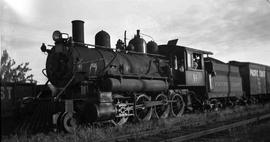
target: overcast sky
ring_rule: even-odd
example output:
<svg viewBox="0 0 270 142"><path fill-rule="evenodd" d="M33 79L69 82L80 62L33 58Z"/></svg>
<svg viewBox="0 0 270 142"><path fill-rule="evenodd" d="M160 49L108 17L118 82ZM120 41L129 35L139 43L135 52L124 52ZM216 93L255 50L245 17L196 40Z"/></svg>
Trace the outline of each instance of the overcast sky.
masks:
<svg viewBox="0 0 270 142"><path fill-rule="evenodd" d="M178 45L181 45L211 51L215 54L212 56L226 62L230 60L248 61L257 63L270 65L270 3L266 0L164 0L0 0L0 11L1 51L6 48L13 59L18 63L25 62L30 62L30 67L35 79L42 83L46 82L47 79L42 75L41 71L45 66L46 56L40 50L41 43L54 44L51 37L53 30L58 30L71 34L71 21L79 19L85 21L85 42L94 44L94 35L99 31L103 30L107 31L111 36L111 45L114 46L118 38L123 39L124 29L128 32L128 38L130 38L136 33L136 29L141 29L142 33L152 36L155 41L159 44L163 44L172 39L179 38ZM152 39L144 37L148 41Z"/></svg>

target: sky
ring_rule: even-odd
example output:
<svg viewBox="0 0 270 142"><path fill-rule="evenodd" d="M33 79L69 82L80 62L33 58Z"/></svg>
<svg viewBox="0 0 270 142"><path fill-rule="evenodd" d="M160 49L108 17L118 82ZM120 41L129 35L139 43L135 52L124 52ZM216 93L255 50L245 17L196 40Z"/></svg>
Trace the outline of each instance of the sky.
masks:
<svg viewBox="0 0 270 142"><path fill-rule="evenodd" d="M151 36L153 38L144 37L146 41L154 40L159 44L166 44L168 40L179 38L178 45L210 51L214 53L213 57L226 62L232 60L253 62L263 64L270 65L270 4L269 0L75 0L0 0L0 26L1 38L0 42L1 50L7 49L10 55L18 64L24 62L30 62L29 67L33 69L30 73L34 74L34 78L40 83L45 83L47 80L40 71L45 67L46 59L46 55L39 50L42 43L49 44L53 44L52 35L53 31L58 30L62 32L71 34L71 20L83 20L85 29L85 42L94 44L94 37L97 32L101 30L107 31L111 37L111 45L115 46L117 39L123 39L124 31L127 30L127 38L131 39L139 28L143 33Z"/></svg>

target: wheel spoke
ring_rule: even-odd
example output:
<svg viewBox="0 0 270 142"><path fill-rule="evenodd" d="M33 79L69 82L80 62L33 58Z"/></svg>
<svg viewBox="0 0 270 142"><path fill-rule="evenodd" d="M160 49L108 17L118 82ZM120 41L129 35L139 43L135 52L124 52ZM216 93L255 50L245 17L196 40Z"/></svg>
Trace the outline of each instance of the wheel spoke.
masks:
<svg viewBox="0 0 270 142"><path fill-rule="evenodd" d="M163 94L158 94L160 95L156 96L155 101L158 101L165 102L164 104L155 106L154 109L155 107L155 116L158 118L167 118L169 114L170 109L168 104L166 103L168 100L167 96Z"/></svg>
<svg viewBox="0 0 270 142"><path fill-rule="evenodd" d="M145 102L150 101L150 98L144 94L140 94L142 95L139 95L135 101L135 105L134 110L136 119L140 121L150 120L151 119L152 111L152 107L147 107L145 106Z"/></svg>
<svg viewBox="0 0 270 142"><path fill-rule="evenodd" d="M184 113L185 105L184 101L181 95L177 94L173 94L171 98L172 102L171 103L171 112L172 116L177 117L179 117Z"/></svg>

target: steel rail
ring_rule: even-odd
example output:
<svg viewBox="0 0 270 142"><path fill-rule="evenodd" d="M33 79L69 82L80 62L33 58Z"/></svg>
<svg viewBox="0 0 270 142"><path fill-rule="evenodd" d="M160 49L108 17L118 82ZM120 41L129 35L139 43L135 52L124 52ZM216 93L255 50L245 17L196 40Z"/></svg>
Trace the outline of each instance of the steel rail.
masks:
<svg viewBox="0 0 270 142"><path fill-rule="evenodd" d="M222 126L210 129L197 132L196 132L189 134L173 138L164 140L161 142L179 142L193 139L198 138L202 136L206 136L207 135L212 134L223 131L234 128L245 125L256 122L261 120L268 119L270 118L270 114L266 114L261 116L260 116L237 122L236 122Z"/></svg>
<svg viewBox="0 0 270 142"><path fill-rule="evenodd" d="M163 142L179 142L193 139L212 134L234 128L252 123L266 119L270 119L270 113L268 113L263 115L254 117L249 119L231 123L230 124L226 124L222 126L217 127L204 130L190 132L187 134L182 135L178 137L171 138L167 138L163 140L160 141ZM157 130L147 131L143 131L139 133L133 134L128 134L112 138L100 140L101 142L114 141L128 141L128 139L140 138L144 137L157 135L164 132L166 133L169 131L174 131L181 130L181 128L177 127L179 128L169 128L171 129L166 128Z"/></svg>

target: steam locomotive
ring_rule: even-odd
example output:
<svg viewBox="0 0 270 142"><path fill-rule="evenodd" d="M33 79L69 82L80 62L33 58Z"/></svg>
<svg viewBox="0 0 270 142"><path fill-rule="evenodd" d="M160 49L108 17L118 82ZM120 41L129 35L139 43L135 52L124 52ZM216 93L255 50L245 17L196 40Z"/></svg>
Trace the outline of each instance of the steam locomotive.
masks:
<svg viewBox="0 0 270 142"><path fill-rule="evenodd" d="M58 31L53 32L53 39L55 43L50 50L43 43L40 50L47 53L46 70L46 75L48 79L56 89L52 95L55 108L53 115L53 120L54 124L68 132L72 132L78 123L87 123L99 121L110 121L117 125L122 125L131 118L140 121L150 120L152 118L180 117L186 110L219 108L225 105L233 105L240 102L249 101L257 101L259 96L268 96L270 91L270 67L253 63L246 63L233 61L227 64L208 56L213 53L210 52L177 45L177 40L171 40L166 44L162 45L158 45L153 41L146 42L141 35L140 30L137 30L137 34L127 43L125 35L124 41L118 40L115 48L111 48L109 33L102 31L98 32L95 36L95 45L84 43L84 21L76 20L72 22L72 37L65 33ZM252 86L256 83L257 87Z"/></svg>

